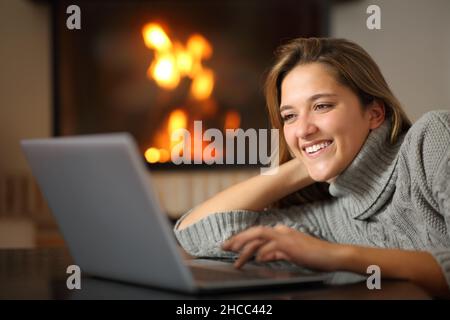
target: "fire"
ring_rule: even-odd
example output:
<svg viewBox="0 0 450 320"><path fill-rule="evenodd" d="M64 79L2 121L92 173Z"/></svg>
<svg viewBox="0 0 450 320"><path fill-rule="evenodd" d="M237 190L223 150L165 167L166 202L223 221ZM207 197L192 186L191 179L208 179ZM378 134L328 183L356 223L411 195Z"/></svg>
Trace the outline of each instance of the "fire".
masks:
<svg viewBox="0 0 450 320"><path fill-rule="evenodd" d="M164 149L162 149L152 148L154 147L147 149L144 155L146 160L150 163L164 162L168 162L170 159L170 155L168 151Z"/></svg>
<svg viewBox="0 0 450 320"><path fill-rule="evenodd" d="M171 41L160 25L154 23L150 23L145 25L143 29L143 36L146 46L155 50L163 52L171 49L172 45Z"/></svg>
<svg viewBox="0 0 450 320"><path fill-rule="evenodd" d="M147 149L144 155L145 155L146 160L150 163L155 163L159 161L160 159L160 154L158 149L153 147L148 149Z"/></svg>
<svg viewBox="0 0 450 320"><path fill-rule="evenodd" d="M146 46L154 52L154 58L147 70L147 77L164 90L175 90L183 78L189 78L191 82L189 92L190 98L197 102L200 113L205 116L211 117L216 113L218 106L212 95L214 89L215 77L214 71L203 65L203 61L213 57L213 48L211 44L203 35L196 33L189 36L185 44L170 38L164 28L159 24L152 22L145 25L142 29L142 35ZM185 109L178 108L172 111L155 134L151 145L144 153L145 159L150 163L161 163L170 161L171 150L179 141L171 141L172 133L179 129L184 129L193 133L193 128L187 124L193 123ZM191 153L192 159L206 160L202 152L207 146L207 142L202 140L203 131L201 136L193 135L189 143L202 147L183 151ZM225 128L238 128L240 123L240 116L236 111L231 111L226 114ZM221 150L213 150L212 155L221 154Z"/></svg>
<svg viewBox="0 0 450 320"><path fill-rule="evenodd" d="M185 111L178 109L174 110L174 112L173 110L169 116L168 125L168 132L169 136L171 136L173 132L179 129L186 129L187 127L187 116Z"/></svg>
<svg viewBox="0 0 450 320"><path fill-rule="evenodd" d="M197 99L198 100L204 100L208 98L211 94L213 89L214 81L214 75L212 71L210 70L202 70L194 79L191 88L191 95Z"/></svg>
<svg viewBox="0 0 450 320"><path fill-rule="evenodd" d="M147 75L149 75L156 81L158 85L166 89L173 89L178 86L180 79L180 75L176 67L176 63L172 56L168 55L160 58L152 63L148 70Z"/></svg>
<svg viewBox="0 0 450 320"><path fill-rule="evenodd" d="M189 52L185 50L181 44L177 43L176 44L175 49L176 55L175 53L177 67L180 73L184 76L189 74L192 73L193 68L194 60L192 56Z"/></svg>
<svg viewBox="0 0 450 320"><path fill-rule="evenodd" d="M202 35L198 34L194 34L188 39L187 44L188 51L195 57L198 59L202 58L207 59L211 57L213 52L212 48L210 44Z"/></svg>
<svg viewBox="0 0 450 320"><path fill-rule="evenodd" d="M239 128L241 120L241 118L238 112L234 111L228 111L225 117L225 122L224 129L235 129Z"/></svg>
<svg viewBox="0 0 450 320"><path fill-rule="evenodd" d="M145 45L149 48L155 51L155 57L147 71L147 76L155 81L158 85L164 89L169 90L175 89L178 85L182 77L189 77L192 81L190 90L192 97L198 100L203 100L207 99L211 96L214 86L214 74L212 70L202 65L202 60L211 58L213 52L213 48L207 39L199 34L194 34L189 37L185 47L177 41L173 43L162 27L156 23L148 23L143 27L142 32Z"/></svg>
<svg viewBox="0 0 450 320"><path fill-rule="evenodd" d="M158 132L155 137L155 143L158 147L151 147L146 150L144 154L145 158L149 163L166 162L170 161L170 151L172 147L172 143L170 138L173 132L179 129L187 129L188 118L187 114L184 110L180 109L174 109L169 115L166 123L164 126L166 130Z"/></svg>

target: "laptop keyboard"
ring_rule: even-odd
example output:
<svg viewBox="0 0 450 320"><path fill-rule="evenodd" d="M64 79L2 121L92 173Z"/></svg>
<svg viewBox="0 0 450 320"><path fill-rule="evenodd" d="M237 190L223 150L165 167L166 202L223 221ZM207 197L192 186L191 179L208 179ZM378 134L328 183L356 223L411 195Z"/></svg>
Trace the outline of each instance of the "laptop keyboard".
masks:
<svg viewBox="0 0 450 320"><path fill-rule="evenodd" d="M248 280L267 279L283 279L290 278L294 276L299 277L317 276L317 273L307 269L303 269L285 262L274 262L269 264L265 263L250 262L240 269L235 269L231 261L207 260L203 259L197 261L193 260L189 265L192 273L195 279L203 281L215 281L219 282L230 281Z"/></svg>
<svg viewBox="0 0 450 320"><path fill-rule="evenodd" d="M255 260L251 260L246 263L242 269L257 267L257 268L270 269L278 271L283 271L296 273L309 274L317 274L317 272L310 269L304 268L290 262L282 260L273 261L269 262L258 262ZM219 265L231 266L237 259L223 258L216 259L206 258L199 258L197 259L192 259L187 262L189 266L201 266L201 267L220 264Z"/></svg>
<svg viewBox="0 0 450 320"><path fill-rule="evenodd" d="M268 278L263 276L240 270L232 271L227 271L219 269L210 269L199 267L192 266L190 269L193 275L196 280L212 282L211 281L223 282L230 281L239 281L253 279L261 279Z"/></svg>

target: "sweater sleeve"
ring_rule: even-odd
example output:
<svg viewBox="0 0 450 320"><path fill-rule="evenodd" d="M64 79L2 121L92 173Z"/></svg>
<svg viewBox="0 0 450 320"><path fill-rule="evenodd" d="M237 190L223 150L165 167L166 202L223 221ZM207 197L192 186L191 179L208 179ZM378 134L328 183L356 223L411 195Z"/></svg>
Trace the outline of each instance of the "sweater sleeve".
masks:
<svg viewBox="0 0 450 320"><path fill-rule="evenodd" d="M450 240L450 113L442 113L439 118L438 121L441 128L440 134L435 138L440 140L443 153L443 157L440 159L438 167L434 174L432 188L434 198L438 204L440 213L441 213L445 222L447 236ZM446 279L449 289L450 287L450 243L446 243L448 244L439 248L433 248L429 250L441 267Z"/></svg>
<svg viewBox="0 0 450 320"><path fill-rule="evenodd" d="M181 230L178 229L180 224L192 210L182 216L175 225L174 232L177 239L180 244L186 252L193 256L200 257L233 258L236 257L234 253L221 250L221 244L227 239L233 235L257 224L259 217L259 212L244 210L236 210L213 213Z"/></svg>
<svg viewBox="0 0 450 320"><path fill-rule="evenodd" d="M231 236L253 226L259 225L274 226L277 224L283 224L295 229L324 239L333 240L329 231L328 226L324 221L325 219L327 203L319 202L315 202L297 206L293 206L283 209L272 209L263 211L235 210L214 213L181 230L178 229L181 222L190 212L188 212L179 219L175 226L174 231L176 238L184 249L191 255L199 257L236 258L236 253L221 251L221 244Z"/></svg>
<svg viewBox="0 0 450 320"><path fill-rule="evenodd" d="M437 176L436 184L434 186L434 194L439 204L439 209L445 220L446 229L448 237L450 238L450 152L447 158ZM450 287L450 243L448 246L439 248L433 248L429 251L434 257L440 265L444 273L449 289Z"/></svg>

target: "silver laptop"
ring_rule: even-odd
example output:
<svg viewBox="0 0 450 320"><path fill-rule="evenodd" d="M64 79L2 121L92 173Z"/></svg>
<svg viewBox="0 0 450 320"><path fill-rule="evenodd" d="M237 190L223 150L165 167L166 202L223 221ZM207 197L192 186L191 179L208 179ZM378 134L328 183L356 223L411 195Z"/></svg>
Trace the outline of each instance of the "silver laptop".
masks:
<svg viewBox="0 0 450 320"><path fill-rule="evenodd" d="M160 206L143 160L131 135L124 133L24 140L21 144L33 173L47 201L76 264L80 266L82 273L104 278L186 292L193 292L251 288L272 285L295 284L308 284L322 282L327 276L297 269L270 267L254 264L247 265L241 270L236 270L230 262L207 259L199 260L185 259L172 231L172 225Z"/></svg>

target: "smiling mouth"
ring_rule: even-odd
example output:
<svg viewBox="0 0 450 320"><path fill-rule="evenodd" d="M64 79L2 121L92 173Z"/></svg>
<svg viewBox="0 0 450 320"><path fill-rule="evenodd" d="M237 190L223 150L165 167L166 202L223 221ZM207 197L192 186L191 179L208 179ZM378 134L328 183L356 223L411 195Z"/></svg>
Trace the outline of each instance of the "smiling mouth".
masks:
<svg viewBox="0 0 450 320"><path fill-rule="evenodd" d="M310 158L314 158L325 152L327 149L328 151L329 146L333 144L333 142L332 140L328 140L316 145L302 149L305 154Z"/></svg>

